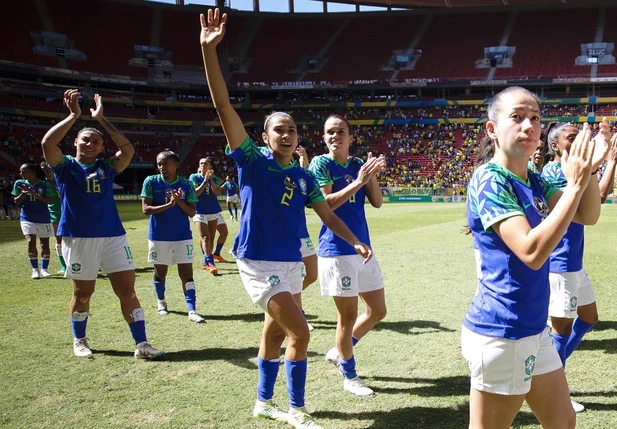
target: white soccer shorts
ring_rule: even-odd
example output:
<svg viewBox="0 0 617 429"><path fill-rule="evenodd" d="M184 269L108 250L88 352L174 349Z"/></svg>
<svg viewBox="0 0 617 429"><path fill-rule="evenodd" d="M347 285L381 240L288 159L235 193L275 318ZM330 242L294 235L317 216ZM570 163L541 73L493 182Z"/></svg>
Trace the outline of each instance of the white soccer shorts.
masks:
<svg viewBox="0 0 617 429"><path fill-rule="evenodd" d="M193 218L193 222L199 222L207 224L211 221L218 220L218 217L220 213L221 212L214 214L196 214Z"/></svg>
<svg viewBox="0 0 617 429"><path fill-rule="evenodd" d="M279 293L288 292L294 295L302 292L302 274L304 266L301 262L286 262L264 261L245 259L237 259L236 261L241 279L246 290L253 302L267 312L267 305L270 298Z"/></svg>
<svg viewBox="0 0 617 429"><path fill-rule="evenodd" d="M65 273L65 278L69 278L77 280L96 280L98 273L100 267L104 273L108 274L135 269L133 256L125 235L121 236L111 237L83 238L81 237L74 238L68 237L62 237L62 253L67 265L67 269Z"/></svg>
<svg viewBox="0 0 617 429"><path fill-rule="evenodd" d="M26 221L21 221L20 223L22 231L24 235L35 235L41 238L47 238L55 236L53 227L53 223L37 223Z"/></svg>
<svg viewBox="0 0 617 429"><path fill-rule="evenodd" d="M186 239L188 240L172 241L156 241L148 240L148 262L157 265L167 265L167 266L175 264L192 264L194 259L194 244L192 239Z"/></svg>
<svg viewBox="0 0 617 429"><path fill-rule="evenodd" d="M303 259L307 257L312 256L317 254L316 250L311 238L310 237L306 237L301 239L301 254Z"/></svg>
<svg viewBox="0 0 617 429"><path fill-rule="evenodd" d="M325 257L318 257L318 276L320 284L322 296L330 296L353 297L358 296L359 293L366 293L381 289L384 287L381 269L374 255L366 264L363 264L363 257L359 255L343 255L345 256Z"/></svg>
<svg viewBox="0 0 617 429"><path fill-rule="evenodd" d="M554 317L573 319L577 317L577 310L579 306L583 306L591 304L595 301L595 294L588 275L584 267L577 272L549 273L550 291L549 316Z"/></svg>
<svg viewBox="0 0 617 429"><path fill-rule="evenodd" d="M233 203L238 204L240 203L240 199L238 194L230 196L227 196L227 200L226 198L227 203Z"/></svg>
<svg viewBox="0 0 617 429"><path fill-rule="evenodd" d="M523 395L530 392L532 377L556 371L563 366L550 333L548 327L540 334L516 340L480 335L463 326L461 333L461 343L462 355L467 362L471 373L471 387L477 390L502 395Z"/></svg>

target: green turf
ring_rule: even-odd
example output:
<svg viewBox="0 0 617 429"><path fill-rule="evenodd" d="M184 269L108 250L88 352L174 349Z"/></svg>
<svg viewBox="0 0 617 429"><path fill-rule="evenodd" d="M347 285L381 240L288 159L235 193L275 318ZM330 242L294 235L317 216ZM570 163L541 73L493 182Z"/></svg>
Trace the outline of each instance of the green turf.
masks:
<svg viewBox="0 0 617 429"><path fill-rule="evenodd" d="M195 267L199 310L209 322L203 327L188 322L179 280L172 274L167 281L170 315L158 316L151 282L152 270L146 261L147 222L136 203L121 203L120 208L138 269L137 291L146 312L149 338L154 345L169 352L166 362L134 361L132 339L107 280L101 279L92 301L88 335L96 357L91 360L73 357L67 307L71 285L64 279L31 280L23 239L17 221L0 221L0 428L131 428L136 427L193 428L283 428L284 424L254 420L251 416L257 377L255 361L263 314L251 303L242 286L234 264L220 264L222 276L215 278ZM389 311L388 318L358 344L356 351L359 373L378 394L374 399L358 399L342 391L342 380L324 360L324 354L334 343L335 311L332 300L320 297L317 284L305 291L304 305L315 328L309 348L307 405L319 422L326 428L467 428L469 372L459 353L460 323L476 287L474 261L469 238L458 233L464 221L464 206L455 204L390 204L378 210L367 207L374 248L384 273ZM586 265L596 289L601 321L568 361L568 377L577 397L589 410L578 416L578 428L615 428L617 424L617 364L617 301L614 296L614 251L617 240L617 206L604 206L600 224L587 230ZM274 401L287 405L284 370L280 370ZM518 415L514 427L539 428L534 417L526 410ZM315 214L308 212L311 235L316 239L319 224ZM225 255L238 224L230 222L230 236ZM51 272L58 269L57 261L52 261Z"/></svg>

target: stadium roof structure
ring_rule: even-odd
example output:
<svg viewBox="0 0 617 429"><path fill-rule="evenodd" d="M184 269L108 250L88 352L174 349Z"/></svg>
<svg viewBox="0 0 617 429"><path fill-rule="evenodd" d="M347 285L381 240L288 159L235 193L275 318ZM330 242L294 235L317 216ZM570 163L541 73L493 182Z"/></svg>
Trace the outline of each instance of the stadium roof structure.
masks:
<svg viewBox="0 0 617 429"><path fill-rule="evenodd" d="M419 8L460 8L481 7L536 6L547 6L572 5L584 6L607 5L615 5L614 0L509 0L360 0L356 1L352 0L329 0L327 2L359 5L414 9ZM323 0L315 0L313 1L323 2Z"/></svg>

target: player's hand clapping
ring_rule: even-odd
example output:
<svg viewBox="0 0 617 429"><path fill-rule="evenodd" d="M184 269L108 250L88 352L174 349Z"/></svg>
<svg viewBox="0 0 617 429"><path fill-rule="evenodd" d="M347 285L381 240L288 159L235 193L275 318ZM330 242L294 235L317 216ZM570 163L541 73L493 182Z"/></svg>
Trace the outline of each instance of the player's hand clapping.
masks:
<svg viewBox="0 0 617 429"><path fill-rule="evenodd" d="M589 181L592 170L592 161L594 157L594 151L597 139L591 139L591 130L589 124L585 123L583 129L576 137L569 150L564 150L562 157L563 172L567 180L568 186L573 186L581 190L585 189Z"/></svg>
<svg viewBox="0 0 617 429"><path fill-rule="evenodd" d="M103 111L103 105L102 98L99 94L95 94L94 98L95 104L96 109L90 109L91 114L93 119L97 121L98 121L102 120L104 116Z"/></svg>
<svg viewBox="0 0 617 429"><path fill-rule="evenodd" d="M73 89L65 91L63 101L69 110L69 112L77 117L81 116L81 109L79 105L79 98L81 97L81 93L76 89Z"/></svg>

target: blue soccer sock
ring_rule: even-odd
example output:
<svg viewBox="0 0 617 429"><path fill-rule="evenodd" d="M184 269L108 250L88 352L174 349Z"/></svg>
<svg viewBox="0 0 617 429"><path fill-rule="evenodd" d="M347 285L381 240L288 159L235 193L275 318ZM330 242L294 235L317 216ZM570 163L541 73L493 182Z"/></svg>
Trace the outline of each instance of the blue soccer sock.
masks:
<svg viewBox="0 0 617 429"><path fill-rule="evenodd" d="M74 338L81 339L86 337L86 331L88 316L87 312L80 313L78 312L74 312L71 318L71 322Z"/></svg>
<svg viewBox="0 0 617 429"><path fill-rule="evenodd" d="M280 363L278 359L268 360L264 360L258 357L257 362L259 376L257 389L258 395L258 400L263 402L272 399L274 391L274 387L278 373Z"/></svg>
<svg viewBox="0 0 617 429"><path fill-rule="evenodd" d="M161 300L165 300L165 295L166 287L165 280L156 280L156 277L153 281L154 288L158 299Z"/></svg>
<svg viewBox="0 0 617 429"><path fill-rule="evenodd" d="M361 340L359 339L354 336L352 336L352 345L354 346L358 345L356 344Z"/></svg>
<svg viewBox="0 0 617 429"><path fill-rule="evenodd" d="M347 360L339 359L339 363L344 376L347 379L352 379L356 377L357 375L355 367L356 365L355 359L353 355L352 356L349 360Z"/></svg>
<svg viewBox="0 0 617 429"><path fill-rule="evenodd" d="M238 214L238 210L237 207L234 207L234 211L235 213L234 217L237 219Z"/></svg>
<svg viewBox="0 0 617 429"><path fill-rule="evenodd" d="M230 205L229 207L228 205L228 210L230 214L230 216L233 216L232 210Z"/></svg>
<svg viewBox="0 0 617 429"><path fill-rule="evenodd" d="M203 257L203 264L201 265L205 266L209 264L209 260L208 257L202 249Z"/></svg>
<svg viewBox="0 0 617 429"><path fill-rule="evenodd" d="M224 244L218 243L217 242L216 247L214 253L214 255L220 256L220 254Z"/></svg>
<svg viewBox="0 0 617 429"><path fill-rule="evenodd" d="M552 336L558 353L564 367L565 367L566 355L566 346L570 337L569 335L561 335L553 332Z"/></svg>
<svg viewBox="0 0 617 429"><path fill-rule="evenodd" d="M47 270L49 266L50 261L49 257L45 258L41 258L41 267L43 270Z"/></svg>
<svg viewBox="0 0 617 429"><path fill-rule="evenodd" d="M188 311L196 311L196 294L195 283L191 278L185 285L185 289L184 293L186 304L187 302Z"/></svg>
<svg viewBox="0 0 617 429"><path fill-rule="evenodd" d="M139 344L147 341L146 335L145 324L145 320L140 320L128 324L132 335L136 344Z"/></svg>
<svg viewBox="0 0 617 429"><path fill-rule="evenodd" d="M38 258L29 258L29 260L30 264L33 269L38 269Z"/></svg>
<svg viewBox="0 0 617 429"><path fill-rule="evenodd" d="M585 322L578 317L573 324L572 332L567 342L565 356L566 360L580 344L584 335L592 329L596 325Z"/></svg>
<svg viewBox="0 0 617 429"><path fill-rule="evenodd" d="M290 399L290 405L294 408L302 408L305 404L305 390L307 371L307 359L300 361L292 361L285 359L285 368L287 379L287 389Z"/></svg>
<svg viewBox="0 0 617 429"><path fill-rule="evenodd" d="M206 262L210 265L215 266L215 262L213 256L214 255L208 255L207 257L207 261L209 262Z"/></svg>

